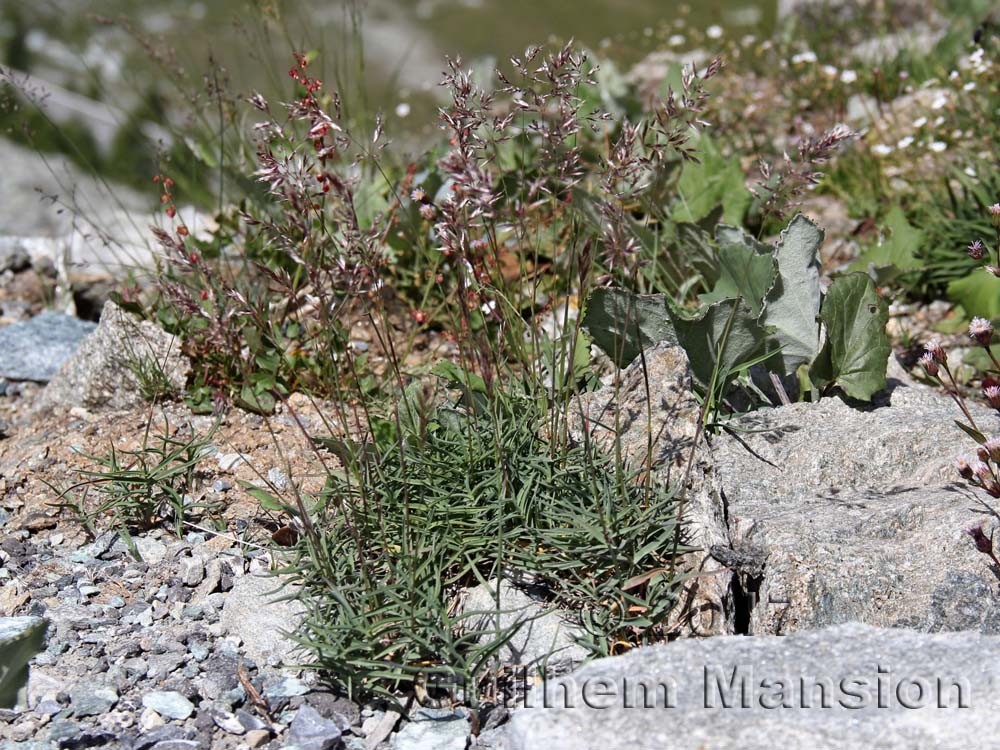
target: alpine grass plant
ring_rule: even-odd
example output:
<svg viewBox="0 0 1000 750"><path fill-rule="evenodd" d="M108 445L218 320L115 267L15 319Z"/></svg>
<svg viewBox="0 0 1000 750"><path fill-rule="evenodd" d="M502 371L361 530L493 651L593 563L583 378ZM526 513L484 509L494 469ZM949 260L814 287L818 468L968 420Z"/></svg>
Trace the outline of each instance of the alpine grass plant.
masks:
<svg viewBox="0 0 1000 750"><path fill-rule="evenodd" d="M142 446L135 450L119 450L112 443L108 454L101 456L84 456L96 463L98 468L81 471L81 480L58 492L57 504L75 515L76 519L92 537L96 537L98 524L109 516L126 539L130 539L130 530L144 530L165 521L172 523L178 535L187 518L194 512L202 512L206 509L195 505L192 496L195 485L195 472L209 445L214 430L202 436L172 430L166 421L161 434L152 435L150 419L143 435Z"/></svg>
<svg viewBox="0 0 1000 750"><path fill-rule="evenodd" d="M342 470L331 473L305 524L303 539L286 571L307 608L297 639L316 656L315 664L352 695L378 695L388 699L432 689L475 704L498 676L497 652L523 624L483 629L480 611L462 611L462 591L483 583L497 595L501 578L528 577L549 603L566 610L584 626L589 649L600 655L664 638L667 615L677 603L680 577L673 574L670 554L677 524L676 497L664 487L640 482L615 470L614 460L587 443L558 448L541 436L547 420L535 399L488 389L476 378L463 397L417 415L418 406L405 398L383 434L353 448Z"/></svg>

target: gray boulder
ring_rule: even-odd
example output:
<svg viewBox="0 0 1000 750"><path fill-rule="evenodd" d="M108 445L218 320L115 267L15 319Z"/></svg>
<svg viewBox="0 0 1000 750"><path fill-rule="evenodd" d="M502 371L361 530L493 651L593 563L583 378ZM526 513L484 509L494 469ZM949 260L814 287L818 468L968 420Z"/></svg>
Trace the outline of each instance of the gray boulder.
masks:
<svg viewBox="0 0 1000 750"><path fill-rule="evenodd" d="M41 396L39 409L61 406L81 406L89 409L102 408L123 410L142 403L144 397L159 392L163 395L179 392L185 386L190 363L180 351L180 341L151 322L142 320L109 301L104 306L98 326L51 381Z"/></svg>
<svg viewBox="0 0 1000 750"><path fill-rule="evenodd" d="M890 395L872 406L851 406L836 398L758 411L738 420L713 442L716 470L726 504L732 548L713 551L739 574L734 582L734 628L752 634L781 634L850 621L934 631L971 629L989 633L1000 632L1000 600L997 596L997 572L963 531L974 524L985 521L988 534L998 523L983 496L966 487L952 468L956 454L974 451L976 444L953 424L960 412L950 400L927 387L897 382ZM986 435L1000 435L1000 417L992 410L977 408L972 415Z"/></svg>
<svg viewBox="0 0 1000 750"><path fill-rule="evenodd" d="M11 380L48 382L74 353L84 339L95 328L94 324L71 316L46 311L34 317L0 328L0 376Z"/></svg>
<svg viewBox="0 0 1000 750"><path fill-rule="evenodd" d="M634 651L628 655L595 661L569 676L547 684L543 701L540 687L530 708L515 712L505 740L508 750L659 750L664 747L673 750L772 750L776 747L826 750L987 747L1000 728L1000 638L976 633L925 634L906 630L884 630L855 623L786 637L726 636L703 640L689 639Z"/></svg>

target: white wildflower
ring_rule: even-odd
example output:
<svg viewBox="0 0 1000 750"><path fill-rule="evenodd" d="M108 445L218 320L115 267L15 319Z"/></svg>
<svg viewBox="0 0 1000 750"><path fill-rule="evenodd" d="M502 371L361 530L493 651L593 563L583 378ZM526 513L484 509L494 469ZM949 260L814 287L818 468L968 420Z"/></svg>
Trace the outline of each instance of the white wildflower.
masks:
<svg viewBox="0 0 1000 750"><path fill-rule="evenodd" d="M841 83L848 85L853 83L857 81L858 77L856 71L848 69L842 72L840 78Z"/></svg>

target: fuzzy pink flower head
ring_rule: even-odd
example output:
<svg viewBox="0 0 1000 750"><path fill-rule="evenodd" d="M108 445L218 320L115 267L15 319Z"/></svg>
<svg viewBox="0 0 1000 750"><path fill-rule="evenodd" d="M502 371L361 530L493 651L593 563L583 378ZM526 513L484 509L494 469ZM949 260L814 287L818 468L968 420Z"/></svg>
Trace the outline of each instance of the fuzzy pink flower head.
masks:
<svg viewBox="0 0 1000 750"><path fill-rule="evenodd" d="M982 461L978 460L973 460L970 466L975 477L984 482L992 480L993 476L989 465Z"/></svg>
<svg viewBox="0 0 1000 750"><path fill-rule="evenodd" d="M993 329L990 321L984 318L974 317L969 326L969 336L975 339L981 346L988 347L992 339Z"/></svg>
<svg viewBox="0 0 1000 750"><path fill-rule="evenodd" d="M992 204L989 208L989 211L994 224L996 225L1000 225L1000 202Z"/></svg>
<svg viewBox="0 0 1000 750"><path fill-rule="evenodd" d="M437 212L435 206L429 203L420 204L419 212L422 218L428 221L433 220L436 216Z"/></svg>
<svg viewBox="0 0 1000 750"><path fill-rule="evenodd" d="M1000 463L1000 438L993 437L987 440L982 447L987 451L991 459L995 462Z"/></svg>
<svg viewBox="0 0 1000 750"><path fill-rule="evenodd" d="M918 364L924 369L928 376L933 377L937 377L939 370L939 366L933 355L929 352L925 352L918 360Z"/></svg>
<svg viewBox="0 0 1000 750"><path fill-rule="evenodd" d="M410 194L411 201L423 203L427 196L427 194L423 189L418 187L413 189Z"/></svg>
<svg viewBox="0 0 1000 750"><path fill-rule="evenodd" d="M986 251L985 247L981 240L976 239L967 248L969 257L975 260L981 260L985 257Z"/></svg>
<svg viewBox="0 0 1000 750"><path fill-rule="evenodd" d="M992 408L1000 409L1000 386L988 386L983 389L983 394Z"/></svg>
<svg viewBox="0 0 1000 750"><path fill-rule="evenodd" d="M939 339L934 339L926 344L925 345L925 351L932 356L935 361L939 364L945 364L947 359L945 351Z"/></svg>

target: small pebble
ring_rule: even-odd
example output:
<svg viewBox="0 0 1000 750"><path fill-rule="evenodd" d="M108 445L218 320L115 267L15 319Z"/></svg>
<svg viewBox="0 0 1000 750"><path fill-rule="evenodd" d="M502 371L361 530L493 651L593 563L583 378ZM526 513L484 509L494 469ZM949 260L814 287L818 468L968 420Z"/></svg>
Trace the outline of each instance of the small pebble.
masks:
<svg viewBox="0 0 1000 750"><path fill-rule="evenodd" d="M160 691L146 694L142 699L142 704L146 709L151 709L162 716L178 720L186 720L194 711L194 706L187 698L175 691Z"/></svg>

